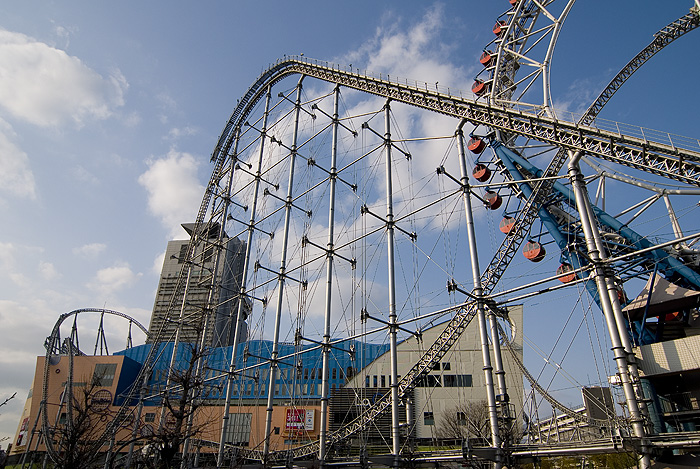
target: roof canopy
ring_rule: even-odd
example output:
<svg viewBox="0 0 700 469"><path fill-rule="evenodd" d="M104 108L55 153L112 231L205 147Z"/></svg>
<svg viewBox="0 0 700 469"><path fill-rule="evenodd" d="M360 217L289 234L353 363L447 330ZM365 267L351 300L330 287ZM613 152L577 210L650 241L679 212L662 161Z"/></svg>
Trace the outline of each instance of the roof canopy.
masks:
<svg viewBox="0 0 700 469"><path fill-rule="evenodd" d="M622 309L630 319L640 319L648 305L648 311L647 316L652 317L667 313L700 306L700 292L683 288L676 285L663 278L659 275L652 275L647 282L647 283L638 296L629 304ZM649 291L653 280L653 285L651 288L651 298L649 301Z"/></svg>

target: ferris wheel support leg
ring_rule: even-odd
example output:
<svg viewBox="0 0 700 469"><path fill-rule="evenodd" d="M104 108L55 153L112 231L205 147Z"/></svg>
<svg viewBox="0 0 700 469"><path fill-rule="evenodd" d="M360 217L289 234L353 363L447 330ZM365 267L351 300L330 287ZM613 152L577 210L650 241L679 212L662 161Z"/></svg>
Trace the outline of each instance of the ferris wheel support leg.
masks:
<svg viewBox="0 0 700 469"><path fill-rule="evenodd" d="M388 99L385 108L385 149L386 181L387 229L387 246L388 272L389 324L390 360L391 411L392 419L392 454L394 458L394 467L398 467L399 463L400 451L398 380L397 337L397 319L395 289L394 254L394 222L392 188L391 134L390 129L391 120L390 103Z"/></svg>
<svg viewBox="0 0 700 469"><path fill-rule="evenodd" d="M653 433L653 428L646 399L647 395L641 382L636 357L633 351L632 345L620 303L619 291L614 279L611 275L606 275L604 279L615 322L622 345L627 356L627 363L630 375L630 379L636 396L640 412L645 424ZM591 231L597 250L602 261L606 260L608 256L601 236L596 224L592 223L595 228ZM596 217L591 204L585 204L588 214L588 220L595 221ZM586 196L585 200L589 200Z"/></svg>
<svg viewBox="0 0 700 469"><path fill-rule="evenodd" d="M457 129L457 138L460 162L460 170L466 219L467 231L474 287L473 294L477 302L477 314L481 345L485 386L486 390L489 419L492 440L491 444L496 453L495 469L499 469L503 466L502 458L497 406L494 387L493 372L488 344L489 340L483 298L483 290L481 282L471 201L462 129L463 121ZM494 345L497 341L496 335L493 339ZM505 382L503 388L505 392Z"/></svg>
<svg viewBox="0 0 700 469"><path fill-rule="evenodd" d="M509 406L509 398L506 387L505 372L501 350L498 326L496 316L493 312L489 310L488 319L490 329L493 348L494 362L494 373L496 377L498 392L498 396L497 401L501 408L501 416L505 424L508 425L510 417Z"/></svg>
<svg viewBox="0 0 700 469"><path fill-rule="evenodd" d="M594 274L601 305L611 341L614 358L621 383L635 436L641 440L641 458L638 462L640 469L648 469L651 465L646 438L644 419L640 411L639 404L630 376L630 369L628 361L628 353L625 348L613 305L615 302L619 306L619 302L616 291L612 299L609 293L609 285L613 281L608 274L605 262L605 252L600 250L596 238L600 239L600 235L591 210L582 173L578 164L582 154L570 152L569 157L568 171L574 193L588 252L589 257L595 268Z"/></svg>

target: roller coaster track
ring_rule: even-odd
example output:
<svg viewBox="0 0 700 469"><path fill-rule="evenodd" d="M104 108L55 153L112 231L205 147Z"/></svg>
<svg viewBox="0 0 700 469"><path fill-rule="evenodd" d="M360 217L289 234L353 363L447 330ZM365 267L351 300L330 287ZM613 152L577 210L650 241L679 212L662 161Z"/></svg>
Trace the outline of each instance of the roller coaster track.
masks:
<svg viewBox="0 0 700 469"><path fill-rule="evenodd" d="M49 421L47 405L48 401L49 381L52 354L60 345L60 328L64 321L72 316L76 316L82 313L98 313L112 315L126 319L136 326L147 336L149 331L138 321L127 314L112 310L93 308L84 308L60 314L45 345L47 352L44 364L44 371L41 407L40 411L42 419L42 431L44 435L52 435L52 429ZM120 408L116 417L111 421L103 435L92 443L91 450L85 454L97 455L106 438L119 426L128 411L125 403ZM45 438L46 449L52 460L57 461L59 456L53 438ZM68 348L68 374L67 383L72 388L73 376L73 343ZM66 408L67 417L66 421L68 426L73 422L71 400L68 398ZM72 395L72 390L67 390L66 395Z"/></svg>
<svg viewBox="0 0 700 469"><path fill-rule="evenodd" d="M694 10L689 13L674 21L657 32L654 36L654 40L625 65L600 94L584 114L578 123L586 125L591 124L602 109L617 91L631 75L652 57L666 46L680 37L696 28L700 25L700 13Z"/></svg>
<svg viewBox="0 0 700 469"><path fill-rule="evenodd" d="M235 134L234 129L240 127L269 86L292 74L301 74L396 101L470 122L564 148L575 152L579 151L595 157L692 185L700 185L700 140L688 139L681 144L669 134L662 134L667 144L650 140L641 128L639 136L631 136L620 131L617 123L608 123L611 130L593 126L585 126L571 121L539 115L528 105L508 107L446 93L409 85L387 79L371 77L343 70L334 65L323 65L319 62L300 57L279 61L262 74L241 100L222 133L212 155L212 161L221 161L227 157Z"/></svg>

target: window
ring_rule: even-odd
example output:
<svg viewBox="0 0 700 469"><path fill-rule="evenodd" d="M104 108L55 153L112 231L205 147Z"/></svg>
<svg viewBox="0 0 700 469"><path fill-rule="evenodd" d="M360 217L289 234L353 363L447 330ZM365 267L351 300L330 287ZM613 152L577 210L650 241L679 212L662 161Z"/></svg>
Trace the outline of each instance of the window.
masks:
<svg viewBox="0 0 700 469"><path fill-rule="evenodd" d="M155 420L155 413L146 413L145 416L144 421L148 423L154 422Z"/></svg>
<svg viewBox="0 0 700 469"><path fill-rule="evenodd" d="M442 365L442 370L447 371L449 371L451 368L450 362L443 362Z"/></svg>
<svg viewBox="0 0 700 469"><path fill-rule="evenodd" d="M385 375L381 375L381 386L382 388L386 387L386 377Z"/></svg>
<svg viewBox="0 0 700 469"><path fill-rule="evenodd" d="M204 248L203 257L203 263L209 263L212 261L214 254L214 246L212 245L208 245Z"/></svg>
<svg viewBox="0 0 700 469"><path fill-rule="evenodd" d="M455 375L444 375L443 378L444 386L447 387L456 387L457 385L457 376Z"/></svg>
<svg viewBox="0 0 700 469"><path fill-rule="evenodd" d="M183 263L185 259L187 254L188 244L184 244L180 246L179 256L178 254L177 260L178 264L179 264Z"/></svg>
<svg viewBox="0 0 700 469"><path fill-rule="evenodd" d="M470 375L457 375L457 386L460 387L472 387L472 376Z"/></svg>
<svg viewBox="0 0 700 469"><path fill-rule="evenodd" d="M416 381L416 387L437 387L441 386L440 376L432 375L424 375L418 377Z"/></svg>
<svg viewBox="0 0 700 469"><path fill-rule="evenodd" d="M366 375L365 380L365 387L368 388L370 387L370 376L368 375Z"/></svg>
<svg viewBox="0 0 700 469"><path fill-rule="evenodd" d="M333 368L332 371L332 379L337 379L337 368Z"/></svg>
<svg viewBox="0 0 700 469"><path fill-rule="evenodd" d="M250 438L250 434L252 414L248 413L231 413L229 417L225 434L225 441L230 444L237 445L248 446Z"/></svg>
<svg viewBox="0 0 700 469"><path fill-rule="evenodd" d="M373 375L373 387L378 387L378 377L377 375Z"/></svg>
<svg viewBox="0 0 700 469"><path fill-rule="evenodd" d="M433 425L435 424L433 412L424 412L424 425Z"/></svg>
<svg viewBox="0 0 700 469"><path fill-rule="evenodd" d="M457 423L458 425L463 426L467 425L467 420L466 413L461 411L456 412Z"/></svg>
<svg viewBox="0 0 700 469"><path fill-rule="evenodd" d="M96 364L93 376L93 382L96 386L100 386L107 387L112 386L116 371L117 363L105 363L103 364Z"/></svg>
<svg viewBox="0 0 700 469"><path fill-rule="evenodd" d="M308 368L304 368L304 379L307 380L309 379L309 370Z"/></svg>

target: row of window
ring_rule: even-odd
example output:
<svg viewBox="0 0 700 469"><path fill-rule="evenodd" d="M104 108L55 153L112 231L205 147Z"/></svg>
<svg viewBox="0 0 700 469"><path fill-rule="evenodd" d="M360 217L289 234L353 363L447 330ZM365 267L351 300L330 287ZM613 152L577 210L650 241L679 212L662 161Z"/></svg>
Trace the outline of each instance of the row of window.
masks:
<svg viewBox="0 0 700 469"><path fill-rule="evenodd" d="M416 387L472 387L472 375L424 375L417 378L416 383ZM376 387L387 387L390 381L389 377L384 375L367 375L365 378L365 388ZM400 380L400 375L398 377Z"/></svg>

